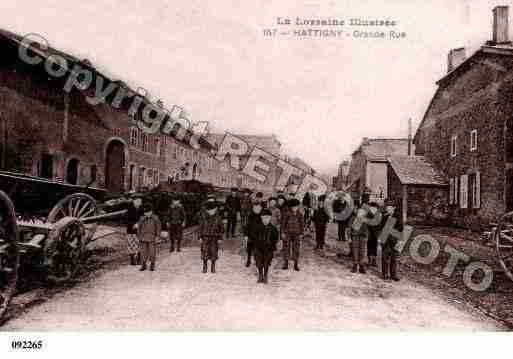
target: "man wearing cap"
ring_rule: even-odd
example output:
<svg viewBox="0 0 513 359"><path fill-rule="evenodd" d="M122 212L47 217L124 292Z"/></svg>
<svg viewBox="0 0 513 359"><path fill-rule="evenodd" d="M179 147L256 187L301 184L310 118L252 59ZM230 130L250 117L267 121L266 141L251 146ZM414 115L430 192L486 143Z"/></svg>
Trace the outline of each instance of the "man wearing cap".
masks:
<svg viewBox="0 0 513 359"><path fill-rule="evenodd" d="M388 236L385 243L380 245L382 245L382 276L384 280L391 279L395 281L399 281L397 272L399 252L395 248L398 240L392 236ZM385 203L385 210L380 227L381 231L390 217L394 217L396 210L395 202L391 200L387 200ZM401 218L396 218L394 229L400 232L403 232L403 226Z"/></svg>
<svg viewBox="0 0 513 359"><path fill-rule="evenodd" d="M284 261L283 268L284 270L288 269L288 262L290 258L294 261L294 270L299 271L298 260L299 260L300 240L304 230L304 224L303 217L299 210L300 201L294 198L287 202L289 210L284 212L282 223L283 256ZM292 251L292 255L290 255L290 250Z"/></svg>
<svg viewBox="0 0 513 359"><path fill-rule="evenodd" d="M258 231L253 243L254 247L254 253L255 261L258 271L258 283L268 283L268 271L272 261L274 252L276 248L276 245L279 239L278 230L271 222L272 212L268 209L263 209L260 216L262 224L258 228L254 228Z"/></svg>
<svg viewBox="0 0 513 359"><path fill-rule="evenodd" d="M127 234L126 241L127 239L127 251L129 255L130 259L130 265L136 265L140 260L140 248L139 241L137 237L137 224L139 220L144 214L142 204L142 200L141 196L135 194L131 194L130 198L131 202L129 203L125 217L126 230Z"/></svg>
<svg viewBox="0 0 513 359"><path fill-rule="evenodd" d="M144 215L139 220L137 229L139 242L141 243L141 249L142 265L140 269L142 271L147 270L147 261L150 260L150 271L155 270L156 252L156 242L161 232L161 223L158 217L153 213L153 209L150 203L146 203L144 206Z"/></svg>
<svg viewBox="0 0 513 359"><path fill-rule="evenodd" d="M204 213L200 216L199 231L199 238L201 242L201 256L203 263L203 273L207 273L208 269L208 260L211 260L211 272L215 274L215 264L218 258L218 241L223 239L224 226L223 225L222 219L217 210L217 202L208 199L204 207Z"/></svg>
<svg viewBox="0 0 513 359"><path fill-rule="evenodd" d="M252 210L248 217L247 224L245 231L245 235L247 255L246 267L249 267L251 264L251 259L253 254L254 242L258 237L262 224L261 216L262 206L260 201L254 200L252 206Z"/></svg>
<svg viewBox="0 0 513 359"><path fill-rule="evenodd" d="M171 204L165 214L165 218L168 230L170 242L170 252L173 252L175 248L175 241L176 243L176 248L179 253L181 250L181 243L183 236L183 227L185 227L185 211L177 196L173 196L171 200Z"/></svg>

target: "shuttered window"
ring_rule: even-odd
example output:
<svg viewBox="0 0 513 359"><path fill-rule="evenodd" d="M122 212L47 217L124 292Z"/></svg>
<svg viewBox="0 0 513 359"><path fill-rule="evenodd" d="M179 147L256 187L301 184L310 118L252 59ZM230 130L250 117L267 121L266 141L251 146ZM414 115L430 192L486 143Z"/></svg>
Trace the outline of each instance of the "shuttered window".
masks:
<svg viewBox="0 0 513 359"><path fill-rule="evenodd" d="M452 205L453 205L455 201L454 200L454 192L455 182L454 178L450 178L450 182L449 197L449 204Z"/></svg>
<svg viewBox="0 0 513 359"><path fill-rule="evenodd" d="M464 208L462 209L468 208L468 175L461 175L460 180L460 208Z"/></svg>
<svg viewBox="0 0 513 359"><path fill-rule="evenodd" d="M474 187L473 196L473 208L480 208L480 201L481 193L480 184L481 186L480 179L480 172L476 172L475 177Z"/></svg>

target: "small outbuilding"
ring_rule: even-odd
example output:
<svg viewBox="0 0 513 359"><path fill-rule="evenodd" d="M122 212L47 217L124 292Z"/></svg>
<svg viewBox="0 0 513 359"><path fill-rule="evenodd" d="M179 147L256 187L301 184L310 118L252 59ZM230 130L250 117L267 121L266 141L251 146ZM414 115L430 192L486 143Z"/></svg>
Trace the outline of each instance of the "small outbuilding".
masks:
<svg viewBox="0 0 513 359"><path fill-rule="evenodd" d="M448 183L444 176L431 164L422 156L390 156L388 159L387 174L388 190L388 198L396 201L404 223L415 224L445 224L448 217Z"/></svg>

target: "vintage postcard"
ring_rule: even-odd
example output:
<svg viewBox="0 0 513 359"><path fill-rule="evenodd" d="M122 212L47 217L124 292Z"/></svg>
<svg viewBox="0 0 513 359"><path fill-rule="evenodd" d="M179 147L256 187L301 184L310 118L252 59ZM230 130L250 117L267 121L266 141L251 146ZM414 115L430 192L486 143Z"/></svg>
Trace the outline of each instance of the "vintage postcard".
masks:
<svg viewBox="0 0 513 359"><path fill-rule="evenodd" d="M322 0L206 1L58 1L54 0L5 2L0 9L0 331L9 336L9 352L42 350L46 343L22 332L252 332L441 331L508 331L513 328L513 40L512 1L430 0L327 1Z"/></svg>

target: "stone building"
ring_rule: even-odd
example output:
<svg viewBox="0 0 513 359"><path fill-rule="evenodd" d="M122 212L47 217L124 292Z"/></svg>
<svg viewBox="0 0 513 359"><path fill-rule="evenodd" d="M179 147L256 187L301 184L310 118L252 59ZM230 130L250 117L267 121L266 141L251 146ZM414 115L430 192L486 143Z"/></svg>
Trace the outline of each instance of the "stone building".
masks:
<svg viewBox="0 0 513 359"><path fill-rule="evenodd" d="M339 165L337 174L338 175L333 177L333 188L336 190L343 190L346 188L350 165L350 161L344 160Z"/></svg>
<svg viewBox="0 0 513 359"><path fill-rule="evenodd" d="M277 139L275 135L250 135L232 134L241 139L248 144L248 153L239 157L239 162L240 166L239 170L232 168L229 164L229 157L219 164L220 168L219 176L220 178L220 186L229 187L249 188L253 190L261 191L268 195L274 193L274 186L278 178L280 171L277 166L270 164L270 168L269 172L265 174L266 182L261 182L254 178L245 174L241 171L249 160L252 148L256 147L277 158L281 158L281 144ZM217 147L221 144L225 135L212 133L207 136L208 141Z"/></svg>
<svg viewBox="0 0 513 359"><path fill-rule="evenodd" d="M360 199L363 193L369 193L372 200L387 198L388 183L387 180L387 158L392 155L408 155L409 147L409 143L408 139L374 138L374 139L364 137L359 147L352 153L352 157L347 178L347 184L346 189L351 192L354 199Z"/></svg>
<svg viewBox="0 0 513 359"><path fill-rule="evenodd" d="M55 49L32 44L28 50L28 55L44 60L35 66L22 61L18 52L22 37L4 30L0 30L0 47L2 54L0 66L0 166L2 170L19 172L73 184L104 188L113 193L118 193L142 187L151 187L162 181L169 181L189 177L210 181L218 169L209 155L212 147L207 141L200 139L200 150L196 151L184 141L170 135L144 133L133 125L134 116L141 116L140 111L132 114L129 110L136 93L121 81L114 81L98 70L87 60L81 60ZM67 60L68 70L77 64L91 72L93 84L101 77L104 88L113 83L127 95L116 106L112 105L114 95L106 98L106 103L92 104L90 100L94 97L94 89L79 90L73 87L70 92L64 90L67 76L51 76L44 64L51 56L59 56ZM143 97L144 104L149 104L148 100Z"/></svg>
<svg viewBox="0 0 513 359"><path fill-rule="evenodd" d="M450 218L453 224L468 227L481 227L507 211L513 211L513 47L508 37L508 6L498 6L493 9L493 37L468 58L465 57L465 49L461 48L450 51L448 58L448 73L437 82L438 87L427 109L414 138L417 155L422 155L449 179L449 189L447 195Z"/></svg>

